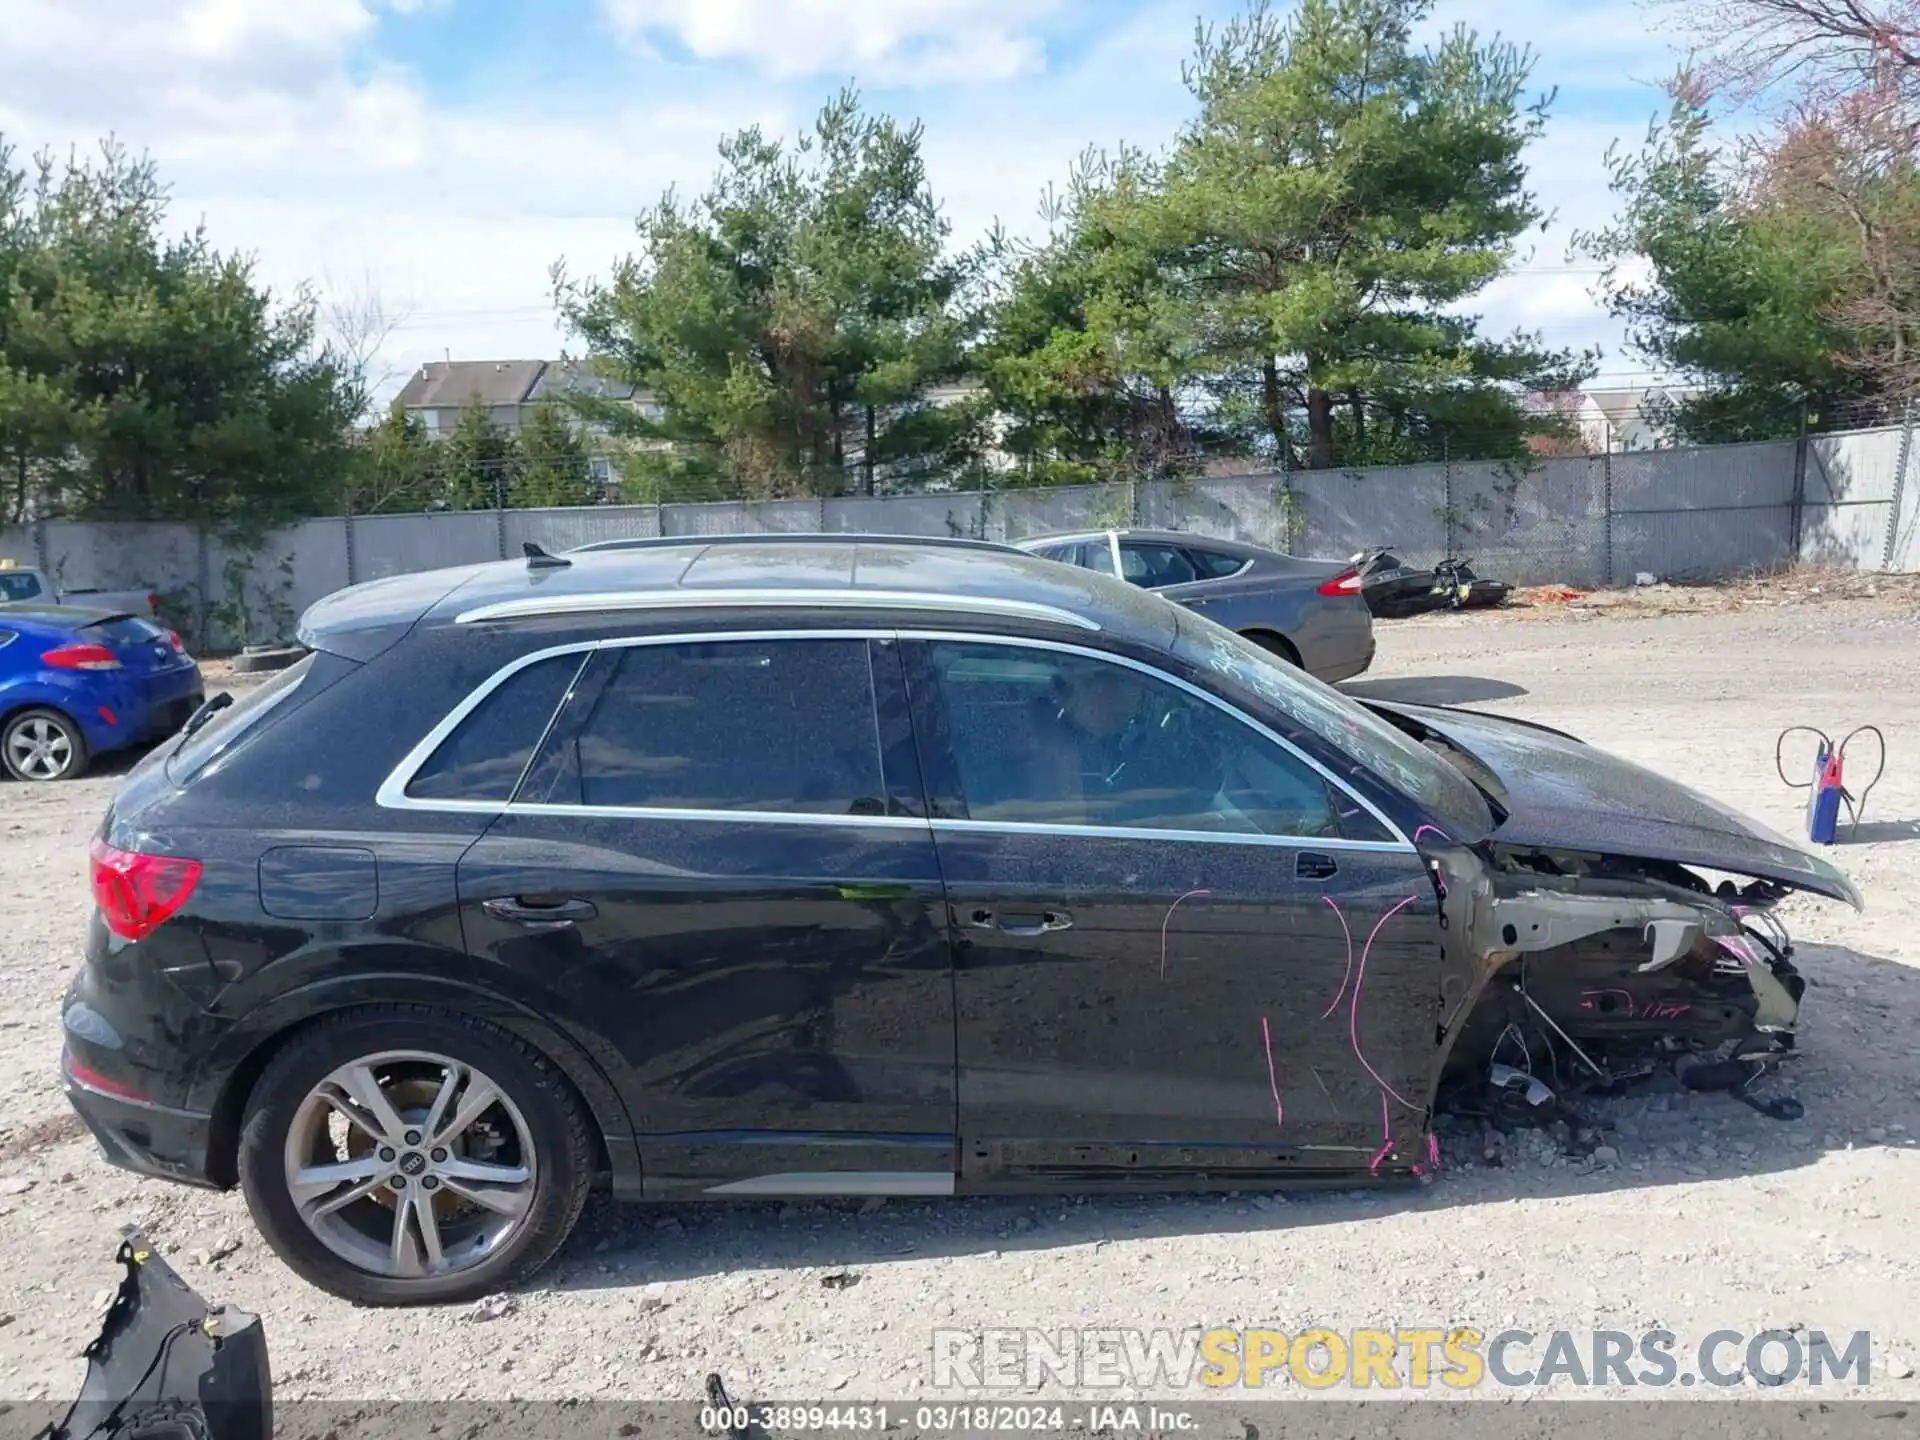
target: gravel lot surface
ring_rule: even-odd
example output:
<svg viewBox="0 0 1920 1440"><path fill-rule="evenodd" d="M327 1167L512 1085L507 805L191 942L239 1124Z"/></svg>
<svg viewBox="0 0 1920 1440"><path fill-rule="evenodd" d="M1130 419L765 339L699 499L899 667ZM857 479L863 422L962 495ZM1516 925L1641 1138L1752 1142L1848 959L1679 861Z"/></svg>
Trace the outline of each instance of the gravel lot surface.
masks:
<svg viewBox="0 0 1920 1440"><path fill-rule="evenodd" d="M597 1203L540 1287L480 1307L401 1312L356 1310L298 1282L256 1239L241 1200L137 1180L99 1162L56 1089L57 1001L83 944L86 843L116 782L111 773L54 787L0 786L0 1033L0 1399L70 1396L107 1293L118 1226L136 1218L200 1292L265 1317L280 1399L698 1398L707 1372L720 1371L737 1399L930 1398L933 1330L992 1327L1414 1326L1675 1332L1682 1352L1714 1330L1810 1329L1874 1335L1874 1397L1920 1397L1920 1152L1920 636L1912 587L1878 586L1664 607L1651 596L1546 614L1447 616L1384 626L1376 671L1352 688L1380 697L1463 703L1546 721L1695 785L1793 834L1801 802L1774 777L1773 735L1792 722L1838 730L1871 720L1885 728L1892 757L1857 840L1836 851L1867 897L1868 913L1797 899L1784 908L1811 985L1802 1013L1804 1056L1787 1074L1807 1117L1778 1124L1726 1098L1655 1089L1597 1107L1614 1127L1599 1161L1563 1160L1543 1137L1515 1141L1497 1169L1465 1137L1451 1143L1438 1182L1416 1190L1267 1200L1232 1197L648 1208Z"/></svg>

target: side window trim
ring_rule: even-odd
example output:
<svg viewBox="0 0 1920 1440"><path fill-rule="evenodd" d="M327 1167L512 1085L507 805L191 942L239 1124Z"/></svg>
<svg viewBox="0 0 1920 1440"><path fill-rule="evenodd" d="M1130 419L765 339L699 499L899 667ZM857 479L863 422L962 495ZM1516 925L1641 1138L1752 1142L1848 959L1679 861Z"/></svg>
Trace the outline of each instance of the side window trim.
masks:
<svg viewBox="0 0 1920 1440"><path fill-rule="evenodd" d="M1165 670L1122 655L1063 642L1006 635L906 630L899 631L901 641L987 644L1049 651L1080 656L1130 669L1175 688L1211 706L1250 729L1313 771L1330 789L1375 820L1392 839L1379 841L1316 836L1281 836L1157 829L1150 827L1112 827L1013 821L979 821L941 813L939 793L958 784L948 742L948 721L939 699L926 644L914 645L908 668L916 712L923 717L925 732L936 743L937 757L926 757L934 829L958 832L1047 834L1217 844L1244 844L1381 853L1418 853L1399 825L1301 747L1229 702Z"/></svg>
<svg viewBox="0 0 1920 1440"><path fill-rule="evenodd" d="M855 628L662 633L653 635L618 637L553 646L518 657L479 684L414 746L379 786L375 798L380 807L401 810L562 816L575 815L747 823L927 829L927 819L910 816L845 816L745 810L715 810L491 800L420 799L406 794L407 786L445 738L495 690L520 671L549 658L578 653L583 660L514 788L515 796L544 755L557 727L566 724L583 677L593 669L587 662L598 652L680 644L796 640L889 641L898 639L896 631Z"/></svg>
<svg viewBox="0 0 1920 1440"><path fill-rule="evenodd" d="M509 662L462 700L407 753L376 790L376 804L386 809L490 814L579 815L776 824L963 830L1110 836L1120 838L1324 848L1377 853L1417 853L1400 826L1318 760L1268 726L1223 699L1163 669L1112 652L1051 640L978 632L855 628L692 632L686 631L568 643L535 651ZM585 659L590 653L641 646L772 639L935 641L1000 645L1073 654L1129 668L1174 687L1218 709L1308 766L1326 783L1379 823L1394 840L1363 841L1340 838L1230 835L1143 828L1120 829L961 819L936 813L931 820L906 816L837 816L737 810L710 811L486 800L421 800L404 793L414 775L451 731L502 683L523 668L556 656L578 653ZM926 672L925 645L905 646L911 703L917 717L939 709L917 681ZM581 680L578 672L534 754L535 764ZM935 757L921 755L922 767L933 790Z"/></svg>

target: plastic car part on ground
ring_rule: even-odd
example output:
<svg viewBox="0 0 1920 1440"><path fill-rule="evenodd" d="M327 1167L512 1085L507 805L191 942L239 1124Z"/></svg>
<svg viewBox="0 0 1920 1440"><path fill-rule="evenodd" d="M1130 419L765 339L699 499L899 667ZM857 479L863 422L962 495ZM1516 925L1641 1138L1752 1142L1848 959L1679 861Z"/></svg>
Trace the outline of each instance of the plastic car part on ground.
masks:
<svg viewBox="0 0 1920 1440"><path fill-rule="evenodd" d="M265 1335L255 1315L221 1306L209 1306L152 1248L140 1232L128 1230L116 1256L125 1270L99 1333L84 1353L89 1365L79 1393L64 1418L40 1432L38 1440L266 1440L272 1437L271 1377Z"/></svg>

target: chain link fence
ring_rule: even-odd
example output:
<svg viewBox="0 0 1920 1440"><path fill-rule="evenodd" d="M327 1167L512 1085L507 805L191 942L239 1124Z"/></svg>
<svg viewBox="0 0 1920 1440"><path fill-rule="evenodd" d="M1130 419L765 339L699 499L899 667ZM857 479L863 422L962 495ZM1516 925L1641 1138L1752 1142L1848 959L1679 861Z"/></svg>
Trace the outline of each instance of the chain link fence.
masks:
<svg viewBox="0 0 1920 1440"><path fill-rule="evenodd" d="M968 537L1002 541L1073 530L1146 527L1242 540L1297 554L1342 557L1383 545L1421 567L1450 556L1471 559L1480 574L1519 585L1559 583L1583 589L1630 583L1643 574L1676 581L1711 581L1802 560L1851 568L1920 570L1920 486L1906 475L1920 461L1912 427L1896 426L1788 441L1543 459L1525 463L1434 463L1386 469L1255 473L1170 482L773 501L469 511L315 519L271 533L256 547L238 547L188 525L45 521L22 530L0 531L0 556L47 570L61 588L153 588L168 617L207 646L284 640L303 608L341 586L415 571L515 556L529 540L553 551L619 537L821 532Z"/></svg>

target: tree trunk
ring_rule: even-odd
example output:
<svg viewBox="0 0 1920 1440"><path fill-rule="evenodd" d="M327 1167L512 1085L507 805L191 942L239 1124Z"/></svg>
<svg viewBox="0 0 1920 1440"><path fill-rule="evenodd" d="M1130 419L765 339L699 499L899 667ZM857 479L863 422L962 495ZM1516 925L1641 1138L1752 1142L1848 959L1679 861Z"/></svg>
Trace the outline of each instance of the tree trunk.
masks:
<svg viewBox="0 0 1920 1440"><path fill-rule="evenodd" d="M1334 398L1330 391L1318 387L1309 387L1307 394L1308 443L1308 466L1313 469L1329 469L1334 466L1333 427Z"/></svg>
<svg viewBox="0 0 1920 1440"><path fill-rule="evenodd" d="M865 408L865 447L863 455L863 495L874 496L875 490L877 427L874 405L868 404Z"/></svg>
<svg viewBox="0 0 1920 1440"><path fill-rule="evenodd" d="M1262 364L1262 401L1264 417L1271 437L1276 448L1276 463L1284 468L1288 462L1289 446L1285 405L1276 361L1269 356Z"/></svg>
<svg viewBox="0 0 1920 1440"><path fill-rule="evenodd" d="M1349 402L1352 420L1352 428L1349 449L1351 455L1359 457L1360 464L1365 462L1364 448L1366 437L1366 420L1364 400L1361 393L1357 388L1349 392Z"/></svg>

